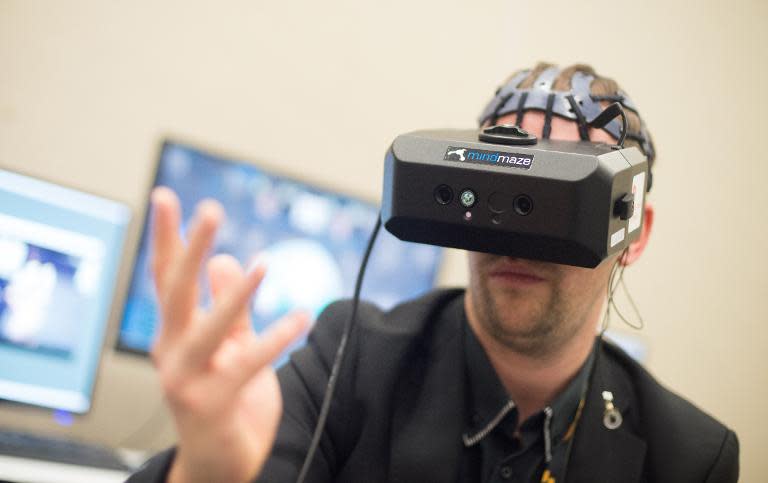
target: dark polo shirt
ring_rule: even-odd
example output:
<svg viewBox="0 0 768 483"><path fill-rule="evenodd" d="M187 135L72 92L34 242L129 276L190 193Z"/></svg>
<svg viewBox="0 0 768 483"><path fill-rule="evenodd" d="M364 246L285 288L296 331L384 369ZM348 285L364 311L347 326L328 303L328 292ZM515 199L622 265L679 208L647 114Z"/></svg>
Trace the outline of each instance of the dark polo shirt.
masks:
<svg viewBox="0 0 768 483"><path fill-rule="evenodd" d="M549 406L520 423L517 408L499 379L485 352L469 324L465 322L464 341L467 365L467 402L468 414L464 432L462 436L464 447L463 481L491 483L524 482L541 482L543 473L547 468L557 481L561 481L567 458L568 449L572 434L566 436L576 416L579 404L587 383L594 356L594 351L575 376Z"/></svg>

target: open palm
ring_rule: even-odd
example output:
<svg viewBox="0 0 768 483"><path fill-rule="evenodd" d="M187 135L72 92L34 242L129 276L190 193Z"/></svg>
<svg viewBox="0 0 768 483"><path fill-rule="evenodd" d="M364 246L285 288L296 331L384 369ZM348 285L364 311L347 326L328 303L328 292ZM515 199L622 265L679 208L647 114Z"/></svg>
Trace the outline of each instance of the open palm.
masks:
<svg viewBox="0 0 768 483"><path fill-rule="evenodd" d="M198 207L185 244L179 236L180 211L178 199L172 191L159 187L153 194L153 269L161 314L161 328L152 350L164 393L172 411L179 437L179 444L168 481L250 481L260 470L271 448L282 409L279 386L270 362L303 331L308 322L305 316L297 314L275 324L265 333L257 334L253 331L247 307L250 298L264 277L265 267L258 266L246 272L232 256L216 255L206 265L213 298L211 310L200 309L198 275L223 217L223 209L215 201L204 201Z"/></svg>

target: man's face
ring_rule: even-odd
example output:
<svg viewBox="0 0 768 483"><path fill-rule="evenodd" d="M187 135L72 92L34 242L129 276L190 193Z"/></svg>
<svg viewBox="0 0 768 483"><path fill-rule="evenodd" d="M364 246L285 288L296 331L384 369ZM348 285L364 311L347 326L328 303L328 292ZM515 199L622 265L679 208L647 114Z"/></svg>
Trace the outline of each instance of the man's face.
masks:
<svg viewBox="0 0 768 483"><path fill-rule="evenodd" d="M596 322L600 314L610 272L616 261L616 256L608 258L596 268L591 269L475 252L469 252L470 281L467 300L471 323L481 325L474 330L481 330L495 341L517 352L534 356L544 356L556 351L577 334L586 330L594 332ZM577 123L554 117L552 121L551 139L579 140ZM543 112L528 112L523 119L522 128L540 137L544 120ZM603 130L590 130L591 141L615 143L614 139ZM515 114L499 118L498 124L515 122Z"/></svg>

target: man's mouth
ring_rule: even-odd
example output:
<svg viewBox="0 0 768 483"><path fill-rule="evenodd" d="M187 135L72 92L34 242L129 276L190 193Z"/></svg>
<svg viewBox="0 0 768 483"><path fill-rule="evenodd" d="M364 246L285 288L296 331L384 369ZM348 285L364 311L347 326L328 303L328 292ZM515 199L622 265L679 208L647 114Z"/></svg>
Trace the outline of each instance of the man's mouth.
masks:
<svg viewBox="0 0 768 483"><path fill-rule="evenodd" d="M545 278L536 270L530 267L527 263L514 260L505 260L493 265L489 272L490 278L502 282L520 284L536 284L545 281Z"/></svg>

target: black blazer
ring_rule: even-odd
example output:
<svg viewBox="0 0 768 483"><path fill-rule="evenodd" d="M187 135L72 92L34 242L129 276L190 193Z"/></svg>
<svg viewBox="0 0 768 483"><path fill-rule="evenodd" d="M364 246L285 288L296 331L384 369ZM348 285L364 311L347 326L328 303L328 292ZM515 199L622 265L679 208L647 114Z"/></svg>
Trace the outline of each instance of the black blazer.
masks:
<svg viewBox="0 0 768 483"><path fill-rule="evenodd" d="M463 314L445 309L464 293L460 290L442 290L403 304L386 313L371 305L361 303L357 325L349 341L346 356L324 434L307 482L369 483L384 482L444 483L458 481L463 448L461 436L466 413L464 352L462 342ZM649 373L618 348L605 342L595 365L593 378L574 440L566 477L568 482L735 482L738 478L738 443L736 434L688 402L659 385ZM333 304L322 313L305 346L278 372L284 401L284 413L272 454L258 482L286 483L295 481L311 439L331 365L351 304L346 301ZM169 451L151 460L131 481L163 481L173 453ZM603 390L610 390L624 422L618 429L608 430L603 423Z"/></svg>

